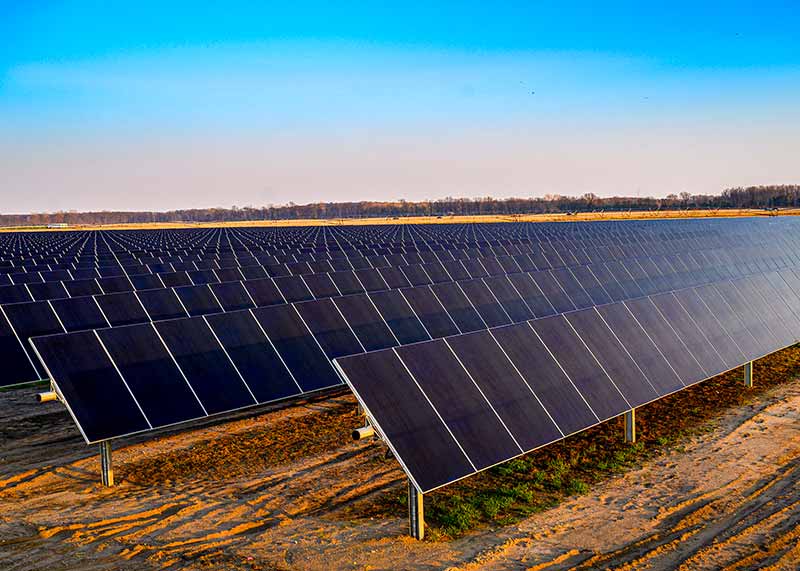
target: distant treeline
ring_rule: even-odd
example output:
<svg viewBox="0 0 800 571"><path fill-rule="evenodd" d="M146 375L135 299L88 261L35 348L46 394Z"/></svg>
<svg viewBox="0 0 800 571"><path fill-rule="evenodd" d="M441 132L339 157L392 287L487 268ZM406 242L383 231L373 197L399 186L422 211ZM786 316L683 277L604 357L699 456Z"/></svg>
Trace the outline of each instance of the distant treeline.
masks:
<svg viewBox="0 0 800 571"><path fill-rule="evenodd" d="M718 195L671 194L663 198L643 197L616 197L602 198L590 193L575 197L548 194L539 198L447 198L429 201L363 202L338 202L276 205L176 210L164 212L123 212L119 211L34 213L30 214L0 214L0 226L36 226L59 223L76 224L103 224L234 221L345 218L385 218L410 216L487 215L502 215L602 211L750 208L800 207L800 184L728 188Z"/></svg>

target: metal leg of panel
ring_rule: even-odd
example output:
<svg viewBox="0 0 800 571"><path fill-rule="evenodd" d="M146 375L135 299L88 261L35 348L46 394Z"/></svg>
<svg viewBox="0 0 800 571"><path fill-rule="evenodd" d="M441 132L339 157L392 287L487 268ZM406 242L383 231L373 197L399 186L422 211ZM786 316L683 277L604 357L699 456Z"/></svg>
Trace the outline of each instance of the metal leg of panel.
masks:
<svg viewBox="0 0 800 571"><path fill-rule="evenodd" d="M360 401L357 405L357 416L362 417L360 416L365 416L365 411L361 404L360 405Z"/></svg>
<svg viewBox="0 0 800 571"><path fill-rule="evenodd" d="M625 424L625 443L634 443L636 440L635 410L636 409L632 409L624 414Z"/></svg>
<svg viewBox="0 0 800 571"><path fill-rule="evenodd" d="M424 539L424 498L423 494L419 492L409 479L408 486L409 527L409 532L412 537L418 540Z"/></svg>
<svg viewBox="0 0 800 571"><path fill-rule="evenodd" d="M99 444L101 463L101 479L104 486L110 487L114 486L114 478L112 462L112 449L110 441L104 441Z"/></svg>
<svg viewBox="0 0 800 571"><path fill-rule="evenodd" d="M753 362L751 361L744 365L744 386L748 388L753 388Z"/></svg>

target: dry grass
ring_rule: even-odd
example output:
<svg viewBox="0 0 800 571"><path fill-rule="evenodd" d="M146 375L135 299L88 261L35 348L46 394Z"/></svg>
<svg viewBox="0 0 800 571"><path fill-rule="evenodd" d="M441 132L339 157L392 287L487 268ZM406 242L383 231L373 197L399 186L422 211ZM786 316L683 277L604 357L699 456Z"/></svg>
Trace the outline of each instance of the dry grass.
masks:
<svg viewBox="0 0 800 571"><path fill-rule="evenodd" d="M709 218L770 216L771 214L760 209L723 209L718 210L680 210L600 212L578 213L571 215L561 213L545 214L499 215L439 216L392 217L347 219L310 219L262 221L181 223L143 223L96 225L85 224L69 226L68 230L108 230L210 228L226 227L231 228L321 226L351 226L393 224L449 224L507 222L567 222L586 221ZM41 232L63 231L63 229L52 229L40 227L0 227L0 232L30 231ZM786 209L779 212L781 216L793 216L800 215L800 209Z"/></svg>

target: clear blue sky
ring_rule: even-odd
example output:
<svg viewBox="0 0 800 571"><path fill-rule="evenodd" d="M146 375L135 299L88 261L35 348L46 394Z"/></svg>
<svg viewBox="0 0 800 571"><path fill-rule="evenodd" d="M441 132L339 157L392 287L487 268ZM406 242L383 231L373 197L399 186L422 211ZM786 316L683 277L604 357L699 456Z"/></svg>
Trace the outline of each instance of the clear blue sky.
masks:
<svg viewBox="0 0 800 571"><path fill-rule="evenodd" d="M727 185L800 181L800 5L796 2L402 2L164 2L0 1L0 212L73 209L153 209L358 199L416 199L449 195L637 194L662 195L671 192L715 192Z"/></svg>

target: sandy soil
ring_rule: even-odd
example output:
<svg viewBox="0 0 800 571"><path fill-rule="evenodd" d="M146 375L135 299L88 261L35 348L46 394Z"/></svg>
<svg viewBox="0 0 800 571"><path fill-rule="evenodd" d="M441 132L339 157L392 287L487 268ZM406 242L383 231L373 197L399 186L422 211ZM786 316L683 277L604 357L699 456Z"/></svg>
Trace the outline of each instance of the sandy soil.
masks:
<svg viewBox="0 0 800 571"><path fill-rule="evenodd" d="M405 536L406 520L401 518L358 518L352 504L405 485L402 472L377 443L351 443L348 431L357 421L351 396L342 396L145 440L118 443L113 454L120 485L108 490L98 484L99 463L94 449L86 447L59 404L35 405L31 388L0 393L0 566L1 570L296 569L532 569L797 569L800 562L800 381L791 381L760 396L757 403L727 411L709 431L627 473L596 486L586 496L571 498L557 507L501 529L485 529L448 542L416 542Z"/></svg>
<svg viewBox="0 0 800 571"><path fill-rule="evenodd" d="M507 222L565 222L611 220L638 220L661 219L769 216L763 209L721 209L719 210L677 210L588 212L571 215L564 213L505 215L469 215L390 217L310 219L262 221L146 223L114 224L101 225L83 224L72 225L66 230L95 230L99 229L112 230L232 227L282 227L305 226L342 226L385 224L449 224ZM64 230L39 227L0 227L0 232L31 231L51 232ZM787 208L779 211L779 216L793 216L800 215L800 209Z"/></svg>

